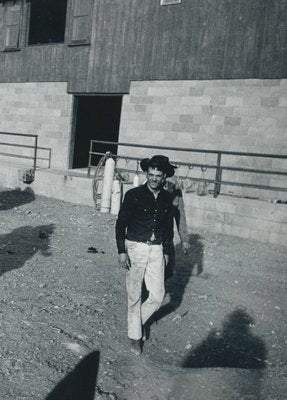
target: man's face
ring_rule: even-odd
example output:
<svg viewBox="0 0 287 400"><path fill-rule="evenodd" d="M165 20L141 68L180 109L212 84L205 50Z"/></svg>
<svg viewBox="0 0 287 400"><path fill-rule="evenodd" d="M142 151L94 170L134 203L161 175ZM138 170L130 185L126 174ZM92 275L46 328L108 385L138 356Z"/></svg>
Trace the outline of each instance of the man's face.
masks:
<svg viewBox="0 0 287 400"><path fill-rule="evenodd" d="M147 181L148 186L153 190L159 190L163 183L164 183L166 175L161 171L156 168L152 168L150 167L146 173Z"/></svg>

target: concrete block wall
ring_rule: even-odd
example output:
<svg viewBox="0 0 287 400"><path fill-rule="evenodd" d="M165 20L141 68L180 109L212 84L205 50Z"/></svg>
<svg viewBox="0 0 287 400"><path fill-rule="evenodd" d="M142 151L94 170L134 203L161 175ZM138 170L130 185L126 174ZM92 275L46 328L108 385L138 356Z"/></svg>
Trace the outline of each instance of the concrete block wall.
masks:
<svg viewBox="0 0 287 400"><path fill-rule="evenodd" d="M124 96L122 110L119 141L126 142L153 145L189 148L268 153L287 154L287 79L269 80L249 79L247 80L172 81L151 81L131 82L129 95ZM257 158L226 156L222 159L223 165L240 166L267 169L277 169L287 171L287 160L274 160L266 158ZM223 179L227 181L231 180L276 186L287 186L287 178L273 175L267 175L232 173L224 171ZM224 186L221 191L232 194L269 199L287 199L285 192L273 192L230 186ZM204 155L194 153L170 151L164 153L173 160L178 161L216 163L216 156ZM127 147L118 149L121 154L143 157L160 152L159 150L132 149ZM203 174L200 170L195 168L191 171L181 171L184 176L189 172L188 176L214 178L214 170L210 169Z"/></svg>
<svg viewBox="0 0 287 400"><path fill-rule="evenodd" d="M0 186L13 189L17 188L24 189L28 187L32 189L36 195L41 195L69 202L96 207L93 198L93 184L92 179L89 179L85 176L74 176L68 175L65 171L44 169L36 171L35 179L33 183L29 185L22 182L19 178L19 167L5 164L1 164L0 173Z"/></svg>
<svg viewBox="0 0 287 400"><path fill-rule="evenodd" d="M263 242L277 244L287 246L287 205L250 199L238 198L230 198L230 196L220 196L215 199L210 196L201 197L190 193L184 193L184 202L188 228L192 233L192 229L197 228L205 229L208 231L240 237L247 239L254 239Z"/></svg>
<svg viewBox="0 0 287 400"><path fill-rule="evenodd" d="M42 158L48 158L49 154L48 149L51 149L51 167L64 169L68 167L69 146L71 131L72 101L72 95L67 94L67 83L55 82L40 82L36 83L0 83L0 132L6 132L30 134L38 134L38 146L46 149L39 149L38 156ZM21 149L9 146L1 146L1 151L30 156L33 152L29 149ZM19 137L5 136L1 135L1 141L33 145L33 139L23 139ZM45 168L48 167L48 162L43 160L39 160L38 165ZM15 163L19 161L24 162L24 160L14 158ZM2 156L3 159L8 160L7 157ZM29 161L31 166L32 161Z"/></svg>

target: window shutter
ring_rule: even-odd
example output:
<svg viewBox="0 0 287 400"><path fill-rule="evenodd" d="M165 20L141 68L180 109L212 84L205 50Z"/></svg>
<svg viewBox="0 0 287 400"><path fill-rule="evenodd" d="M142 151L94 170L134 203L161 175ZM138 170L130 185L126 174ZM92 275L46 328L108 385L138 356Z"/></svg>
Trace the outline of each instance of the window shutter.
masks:
<svg viewBox="0 0 287 400"><path fill-rule="evenodd" d="M20 32L21 10L21 4L14 3L7 3L6 7L5 18L5 36L4 49L18 49L19 47Z"/></svg>
<svg viewBox="0 0 287 400"><path fill-rule="evenodd" d="M91 22L92 4L91 0L74 0L74 7L72 27L71 42L74 43L89 43L90 39L91 31L90 33L91 27Z"/></svg>

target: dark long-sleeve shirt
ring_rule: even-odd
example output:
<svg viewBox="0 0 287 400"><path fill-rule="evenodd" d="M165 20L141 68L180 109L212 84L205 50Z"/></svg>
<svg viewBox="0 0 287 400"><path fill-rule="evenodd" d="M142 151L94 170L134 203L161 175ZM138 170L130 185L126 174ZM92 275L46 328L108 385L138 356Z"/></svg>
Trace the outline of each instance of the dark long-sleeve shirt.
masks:
<svg viewBox="0 0 287 400"><path fill-rule="evenodd" d="M156 199L146 184L132 189L127 192L120 210L116 224L116 237L118 253L125 253L125 239L133 241L142 242L151 241L156 244L163 244L163 250L165 254L169 254L169 249L172 244L173 236L173 222L172 197L170 193L163 189L161 189Z"/></svg>

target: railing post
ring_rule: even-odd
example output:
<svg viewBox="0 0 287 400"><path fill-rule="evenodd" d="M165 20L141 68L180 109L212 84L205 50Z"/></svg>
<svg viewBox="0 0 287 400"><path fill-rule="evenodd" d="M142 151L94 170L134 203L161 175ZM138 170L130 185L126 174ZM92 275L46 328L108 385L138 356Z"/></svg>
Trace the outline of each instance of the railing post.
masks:
<svg viewBox="0 0 287 400"><path fill-rule="evenodd" d="M36 135L35 138L34 156L33 171L35 176L35 173L37 165L37 159L38 143L38 135Z"/></svg>
<svg viewBox="0 0 287 400"><path fill-rule="evenodd" d="M93 142L94 141L90 140L90 148L89 153L88 168L88 178L90 178L91 167L92 151Z"/></svg>
<svg viewBox="0 0 287 400"><path fill-rule="evenodd" d="M217 198L220 193L221 185L222 174L221 161L221 152L218 152L217 157L217 164L215 177L214 192L214 198Z"/></svg>

